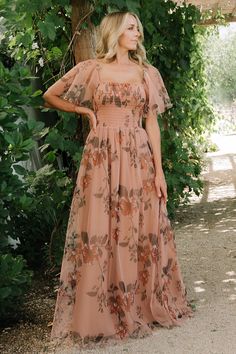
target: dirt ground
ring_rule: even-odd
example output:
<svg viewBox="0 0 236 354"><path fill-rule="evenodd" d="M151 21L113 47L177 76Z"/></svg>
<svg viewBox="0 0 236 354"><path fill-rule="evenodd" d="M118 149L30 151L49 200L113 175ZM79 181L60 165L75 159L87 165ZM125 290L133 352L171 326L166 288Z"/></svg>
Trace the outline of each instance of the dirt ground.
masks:
<svg viewBox="0 0 236 354"><path fill-rule="evenodd" d="M206 167L202 175L205 182L204 193L199 197L193 197L189 206L179 208L174 226L175 230L177 250L182 273L188 292L188 299L194 303L196 308L193 318L186 320L182 326L170 329L162 328L157 328L151 336L136 340L132 339L123 344L103 349L80 351L80 353L135 353L180 354L236 354L236 348L236 135L219 137L215 136L213 138L219 147L219 151L206 154ZM33 292L29 294L18 323L13 325L7 324L0 334L0 350L1 354L32 353L54 353L48 349L48 344L55 301L54 284L44 281L36 280Z"/></svg>

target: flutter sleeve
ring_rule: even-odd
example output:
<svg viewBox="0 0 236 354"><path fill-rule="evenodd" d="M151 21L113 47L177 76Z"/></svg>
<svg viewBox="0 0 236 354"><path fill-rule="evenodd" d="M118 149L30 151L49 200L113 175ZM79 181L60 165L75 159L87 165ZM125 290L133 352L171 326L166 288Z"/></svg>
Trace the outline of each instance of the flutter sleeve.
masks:
<svg viewBox="0 0 236 354"><path fill-rule="evenodd" d="M150 113L151 113L155 116L166 111L168 109L172 107L173 105L170 100L168 93L160 73L158 69L151 65L147 65L149 67L144 69L144 79L146 95L146 102L144 106L143 118L147 118Z"/></svg>
<svg viewBox="0 0 236 354"><path fill-rule="evenodd" d="M83 106L92 109L94 108L93 99L93 94L95 89L98 84L98 73L96 69L97 62L93 59L88 59L77 64L69 71L51 86L49 88L46 92L52 92L56 95L66 100L79 106Z"/></svg>

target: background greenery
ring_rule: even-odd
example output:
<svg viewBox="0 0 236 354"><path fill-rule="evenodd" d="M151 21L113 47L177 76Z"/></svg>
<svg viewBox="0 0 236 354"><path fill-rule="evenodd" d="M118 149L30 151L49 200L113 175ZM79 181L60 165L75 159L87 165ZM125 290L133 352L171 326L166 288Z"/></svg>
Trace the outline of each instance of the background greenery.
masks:
<svg viewBox="0 0 236 354"><path fill-rule="evenodd" d="M7 285L19 298L25 290L25 284L29 284L32 274L19 263L17 256L22 256L22 263L26 259L29 269L50 273L60 269L69 210L74 185L83 149L84 140L81 134L82 124L74 115L42 109L42 92L75 64L69 43L71 38L71 21L72 9L69 0L40 0L15 0L11 2L0 0L1 55L0 74L1 85L0 90L0 149L1 153L0 168L0 220L1 234L0 257L1 265L11 275L11 267L16 267L21 275L22 293L16 293L14 282L9 275ZM174 106L159 118L162 134L163 163L168 187L169 201L168 208L171 218L180 203L187 203L191 192L199 194L203 185L199 177L202 166L203 147L205 143L205 132L212 129L214 118L212 108L207 99L205 65L202 54L202 44L212 31L197 25L201 18L200 12L192 5L179 7L171 1L158 0L142 1L106 1L100 0L91 2L93 9L91 20L96 26L107 12L115 10L133 10L139 15L144 26L146 50L149 61L160 70ZM0 296L6 299L9 294L0 281ZM81 24L81 28L87 28L86 20Z"/></svg>
<svg viewBox="0 0 236 354"><path fill-rule="evenodd" d="M219 31L216 30L208 37L204 47L204 53L208 61L212 64L206 67L206 71L208 79L208 84L210 97L213 103L217 103L220 102L226 104L232 104L233 101L236 101L236 89L235 91L236 83L236 33L232 31L227 32L227 37L223 35L223 34L219 36Z"/></svg>

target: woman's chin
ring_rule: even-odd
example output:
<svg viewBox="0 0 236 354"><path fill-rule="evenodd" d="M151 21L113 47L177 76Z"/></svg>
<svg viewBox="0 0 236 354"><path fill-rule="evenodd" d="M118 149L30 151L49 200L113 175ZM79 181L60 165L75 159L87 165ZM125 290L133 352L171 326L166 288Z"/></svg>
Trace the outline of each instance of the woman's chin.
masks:
<svg viewBox="0 0 236 354"><path fill-rule="evenodd" d="M133 51L137 49L137 45L132 45L134 46L131 46L127 49L129 50L133 50Z"/></svg>

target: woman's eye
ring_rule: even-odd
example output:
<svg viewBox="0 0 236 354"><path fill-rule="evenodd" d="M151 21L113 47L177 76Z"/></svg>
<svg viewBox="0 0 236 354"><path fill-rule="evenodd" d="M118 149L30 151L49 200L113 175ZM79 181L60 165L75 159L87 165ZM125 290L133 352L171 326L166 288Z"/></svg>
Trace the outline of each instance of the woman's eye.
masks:
<svg viewBox="0 0 236 354"><path fill-rule="evenodd" d="M127 29L132 30L135 29L133 28L135 27L131 27ZM138 33L139 32L139 28L137 28Z"/></svg>

